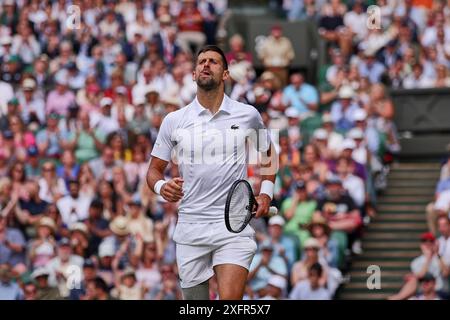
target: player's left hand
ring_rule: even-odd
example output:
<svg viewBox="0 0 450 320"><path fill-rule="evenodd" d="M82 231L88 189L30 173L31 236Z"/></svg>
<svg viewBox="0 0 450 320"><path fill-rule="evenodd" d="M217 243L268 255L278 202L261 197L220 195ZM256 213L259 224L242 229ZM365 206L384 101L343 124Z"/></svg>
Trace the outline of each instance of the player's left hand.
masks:
<svg viewBox="0 0 450 320"><path fill-rule="evenodd" d="M255 218L259 218L268 215L271 201L270 197L266 194L263 193L255 197L256 200L258 204L258 209L257 209L255 214Z"/></svg>

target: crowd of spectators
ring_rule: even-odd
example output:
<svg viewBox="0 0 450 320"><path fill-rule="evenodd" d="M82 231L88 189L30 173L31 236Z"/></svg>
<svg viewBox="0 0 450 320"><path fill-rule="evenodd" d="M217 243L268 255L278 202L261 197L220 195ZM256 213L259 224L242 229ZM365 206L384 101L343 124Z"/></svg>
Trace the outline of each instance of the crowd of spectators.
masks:
<svg viewBox="0 0 450 320"><path fill-rule="evenodd" d="M177 221L177 204L167 202L148 189L145 178L151 151L163 118L169 113L190 103L197 91L192 76L195 52L204 44L215 44L218 34L224 35L221 21L227 10L227 0L64 1L4 0L0 9L0 295L0 299L181 299L172 235ZM284 1L288 19L314 19L328 51L330 64L321 67L316 84L306 83L304 74L289 69L296 54L291 42L302 40L285 37L279 24L274 26L254 57L248 48L253 44L238 34L228 35L227 57L231 78L226 87L229 97L255 106L272 132L281 164L277 175L274 203L281 211L280 216L253 221L259 248L251 266L245 299L332 299L352 255L361 253L360 239L365 227L376 213L376 192L385 187L389 164L399 150L398 136L393 123L394 107L386 92L387 87L416 87L448 85L449 48L442 35L449 37L449 9L438 1L432 8L411 4L411 0L379 1L383 14L381 30L368 30L364 23L367 2L315 1ZM249 166L248 174L257 195L260 183L257 167ZM72 4L80 6L81 20L73 22L67 8ZM168 178L178 175L177 167L171 164L165 173ZM264 73L256 72L252 63L258 59L264 65ZM211 300L217 298L215 278L210 281ZM68 18L76 27L68 27Z"/></svg>
<svg viewBox="0 0 450 320"><path fill-rule="evenodd" d="M415 258L411 263L411 273L406 274L404 278L404 284L399 292L391 296L390 299L395 300L413 299L428 300L434 300L449 299L450 286L450 155L442 164L440 172L439 181L436 186L434 201L428 204L426 209L428 226L429 231L421 235L420 242L421 255Z"/></svg>

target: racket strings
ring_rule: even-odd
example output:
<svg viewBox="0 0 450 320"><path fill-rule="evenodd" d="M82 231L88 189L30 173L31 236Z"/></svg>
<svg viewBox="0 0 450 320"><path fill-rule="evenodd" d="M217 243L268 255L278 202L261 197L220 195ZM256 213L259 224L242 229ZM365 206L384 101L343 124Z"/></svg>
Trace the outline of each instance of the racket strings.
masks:
<svg viewBox="0 0 450 320"><path fill-rule="evenodd" d="M232 196L230 200L229 215L229 222L232 229L236 231L240 231L247 223L251 219L252 211L253 206L251 200L251 195L246 185L241 183L236 186L233 192Z"/></svg>

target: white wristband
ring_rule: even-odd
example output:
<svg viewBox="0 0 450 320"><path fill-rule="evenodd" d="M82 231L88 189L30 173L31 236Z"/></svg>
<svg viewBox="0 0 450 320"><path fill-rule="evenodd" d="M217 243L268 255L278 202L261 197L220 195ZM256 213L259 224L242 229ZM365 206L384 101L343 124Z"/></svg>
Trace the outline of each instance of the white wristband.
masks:
<svg viewBox="0 0 450 320"><path fill-rule="evenodd" d="M269 199L273 199L274 184L272 181L268 180L263 180L261 184L260 193L260 194L262 193L266 194L271 198Z"/></svg>
<svg viewBox="0 0 450 320"><path fill-rule="evenodd" d="M156 182L154 186L154 192L159 195L160 195L160 193L162 186L168 181L162 180L160 180Z"/></svg>

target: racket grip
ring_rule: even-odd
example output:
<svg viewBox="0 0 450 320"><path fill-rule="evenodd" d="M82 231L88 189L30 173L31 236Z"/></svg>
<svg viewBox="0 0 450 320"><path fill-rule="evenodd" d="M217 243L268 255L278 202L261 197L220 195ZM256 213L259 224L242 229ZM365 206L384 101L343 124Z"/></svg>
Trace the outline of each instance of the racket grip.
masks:
<svg viewBox="0 0 450 320"><path fill-rule="evenodd" d="M278 214L278 210L275 206L271 206L269 209L269 216L273 216Z"/></svg>

